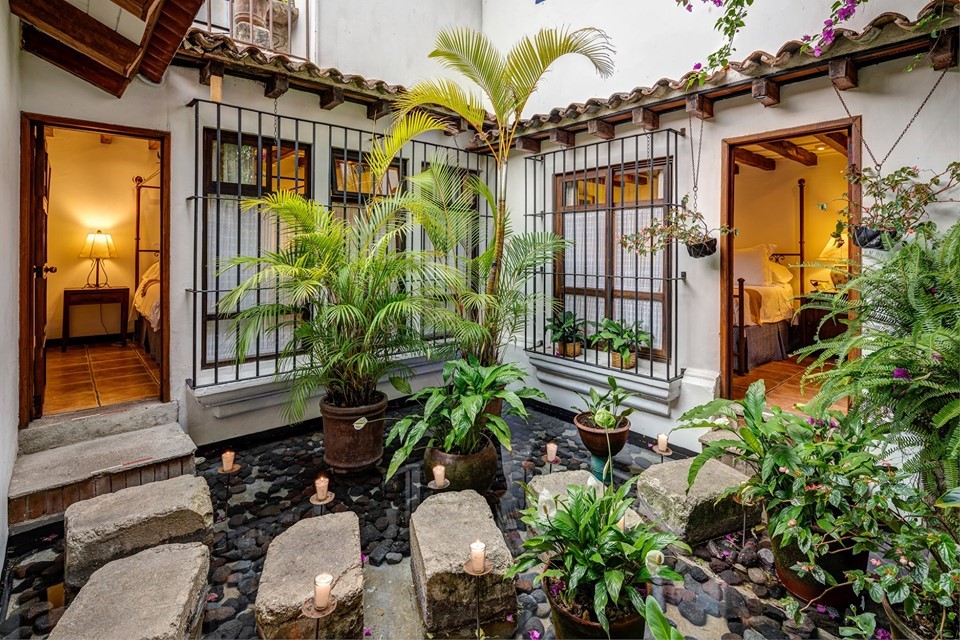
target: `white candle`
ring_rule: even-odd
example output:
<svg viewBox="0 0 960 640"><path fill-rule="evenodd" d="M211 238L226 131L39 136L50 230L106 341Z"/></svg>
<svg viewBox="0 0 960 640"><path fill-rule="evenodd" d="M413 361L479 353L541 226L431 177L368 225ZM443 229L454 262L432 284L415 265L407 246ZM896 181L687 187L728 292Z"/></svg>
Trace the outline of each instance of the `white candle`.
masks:
<svg viewBox="0 0 960 640"><path fill-rule="evenodd" d="M433 475L433 479L436 487L439 488L443 486L445 482L445 466L441 464L438 464L433 467L432 471Z"/></svg>
<svg viewBox="0 0 960 640"><path fill-rule="evenodd" d="M667 434L662 433L657 435L658 443L658 448L660 451L664 451L668 449L668 438Z"/></svg>
<svg viewBox="0 0 960 640"><path fill-rule="evenodd" d="M319 475L315 481L316 496L318 500L324 500L327 498L328 492L329 481L327 477L323 475Z"/></svg>
<svg viewBox="0 0 960 640"><path fill-rule="evenodd" d="M554 442L551 441L546 444L546 454L548 462L552 462L557 459L558 445Z"/></svg>
<svg viewBox="0 0 960 640"><path fill-rule="evenodd" d="M326 609L329 604L330 594L333 577L329 574L320 574L315 577L314 592L314 605L315 609L320 610Z"/></svg>
<svg viewBox="0 0 960 640"><path fill-rule="evenodd" d="M472 568L474 572L479 573L484 570L485 560L485 544L479 540L477 540L470 545Z"/></svg>
<svg viewBox="0 0 960 640"><path fill-rule="evenodd" d="M222 467L224 471L229 471L233 469L235 460L235 453L231 450L227 450L221 455L222 463Z"/></svg>

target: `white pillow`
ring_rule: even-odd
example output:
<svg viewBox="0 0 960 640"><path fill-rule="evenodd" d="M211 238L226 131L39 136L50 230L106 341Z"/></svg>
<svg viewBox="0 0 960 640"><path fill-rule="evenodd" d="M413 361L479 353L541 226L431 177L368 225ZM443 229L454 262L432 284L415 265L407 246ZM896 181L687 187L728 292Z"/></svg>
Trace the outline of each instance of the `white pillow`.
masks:
<svg viewBox="0 0 960 640"><path fill-rule="evenodd" d="M790 283L794 277L789 268L781 264L774 262L770 262L770 268L771 278L773 283L786 284Z"/></svg>
<svg viewBox="0 0 960 640"><path fill-rule="evenodd" d="M734 284L742 277L747 285L767 285L772 284L771 271L770 267L771 263L769 259L771 252L775 249L775 245L763 244L744 249L734 250Z"/></svg>

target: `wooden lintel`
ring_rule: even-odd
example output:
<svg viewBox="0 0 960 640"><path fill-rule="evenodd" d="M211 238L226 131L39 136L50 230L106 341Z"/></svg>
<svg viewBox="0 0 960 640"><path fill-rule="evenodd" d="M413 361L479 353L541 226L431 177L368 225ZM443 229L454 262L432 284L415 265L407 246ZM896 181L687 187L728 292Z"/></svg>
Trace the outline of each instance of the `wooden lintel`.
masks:
<svg viewBox="0 0 960 640"><path fill-rule="evenodd" d="M93 85L117 97L122 95L130 79L104 66L28 24L23 24L21 33L23 50L36 56Z"/></svg>
<svg viewBox="0 0 960 640"><path fill-rule="evenodd" d="M344 93L342 88L336 87L330 87L322 91L320 95L320 108L324 110L331 110L344 103Z"/></svg>
<svg viewBox="0 0 960 640"><path fill-rule="evenodd" d="M209 60L200 68L199 77L199 84L207 86L211 85L211 77L217 76L215 77L223 78L225 71L225 67L224 62L216 60Z"/></svg>
<svg viewBox="0 0 960 640"><path fill-rule="evenodd" d="M107 145L111 144L113 140L113 135L107 134L100 134L99 139L100 143Z"/></svg>
<svg viewBox="0 0 960 640"><path fill-rule="evenodd" d="M528 137L519 137L516 141L517 150L525 151L536 154L541 152L541 144L540 140Z"/></svg>
<svg viewBox="0 0 960 640"><path fill-rule="evenodd" d="M576 136L574 132L561 129L554 129L549 132L549 140L554 143L566 148L573 147L575 143Z"/></svg>
<svg viewBox="0 0 960 640"><path fill-rule="evenodd" d="M820 142L845 156L849 154L848 147L848 139L846 134L842 132L831 132L823 134L815 134L815 138Z"/></svg>
<svg viewBox="0 0 960 640"><path fill-rule="evenodd" d="M111 1L129 13L133 14L141 20L145 20L153 3L153 0L113 0Z"/></svg>
<svg viewBox="0 0 960 640"><path fill-rule="evenodd" d="M759 155L743 148L736 148L734 151L734 159L736 163L754 167L766 171L772 171L776 169L776 161Z"/></svg>
<svg viewBox="0 0 960 640"><path fill-rule="evenodd" d="M27 23L110 70L124 76L130 75L132 67L139 57L139 46L65 0L9 0L10 11Z"/></svg>
<svg viewBox="0 0 960 640"><path fill-rule="evenodd" d="M931 53L931 62L934 70L942 70L954 67L958 65L958 42L960 42L956 28L939 32L933 46Z"/></svg>
<svg viewBox="0 0 960 640"><path fill-rule="evenodd" d="M774 81L764 78L753 80L752 87L752 97L762 104L766 107L775 106L780 104L780 86Z"/></svg>
<svg viewBox="0 0 960 640"><path fill-rule="evenodd" d="M613 124L600 120L592 120L587 122L587 130L589 134L605 140L612 140L615 136L615 128Z"/></svg>
<svg viewBox="0 0 960 640"><path fill-rule="evenodd" d="M847 90L858 86L858 76L856 66L854 62L851 58L838 58L829 60L829 76L835 87L840 90Z"/></svg>
<svg viewBox="0 0 960 640"><path fill-rule="evenodd" d="M710 119L714 116L713 101L705 96L698 94L694 94L686 96L686 104L685 108L686 112L694 117L701 119Z"/></svg>
<svg viewBox="0 0 960 640"><path fill-rule="evenodd" d="M787 140L780 140L763 143L760 143L760 146L785 158L799 163L805 166L816 166L818 162L817 155Z"/></svg>
<svg viewBox="0 0 960 640"><path fill-rule="evenodd" d="M266 80L264 96L273 99L277 99L289 90L289 77L283 74L278 73L274 73Z"/></svg>
<svg viewBox="0 0 960 640"><path fill-rule="evenodd" d="M632 109L632 122L646 131L655 131L659 129L660 125L660 118L658 113L643 107Z"/></svg>
<svg viewBox="0 0 960 640"><path fill-rule="evenodd" d="M444 118L449 124L444 130L445 135L450 136L455 136L468 130L469 130L469 124L463 117L447 117Z"/></svg>
<svg viewBox="0 0 960 640"><path fill-rule="evenodd" d="M372 103L367 106L367 118L375 121L391 113L390 103L383 100L379 100Z"/></svg>

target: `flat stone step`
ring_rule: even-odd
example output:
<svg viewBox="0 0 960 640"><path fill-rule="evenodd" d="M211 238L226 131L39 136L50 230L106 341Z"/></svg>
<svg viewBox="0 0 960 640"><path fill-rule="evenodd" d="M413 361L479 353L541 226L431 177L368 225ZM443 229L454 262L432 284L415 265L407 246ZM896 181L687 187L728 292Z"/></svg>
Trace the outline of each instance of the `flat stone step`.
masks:
<svg viewBox="0 0 960 640"><path fill-rule="evenodd" d="M184 475L175 478L124 489L114 493L96 497L70 505L65 512L65 586L69 595L76 594L96 570L110 562L162 544L193 542L212 544L213 511L209 488L202 477Z"/></svg>
<svg viewBox="0 0 960 640"><path fill-rule="evenodd" d="M66 508L73 503L126 488L195 472L194 454L196 446L190 437L175 423L158 426L114 435L20 456L16 460L8 492L8 523L13 534L62 518Z"/></svg>
<svg viewBox="0 0 960 640"><path fill-rule="evenodd" d="M68 608L50 635L51 640L70 640L78 638L123 638L129 640L169 640L199 637L206 597L209 566L209 549L201 543L160 545L128 557L111 562L95 572Z"/></svg>
<svg viewBox="0 0 960 640"><path fill-rule="evenodd" d="M178 422L179 411L177 402L164 403L151 401L117 407L101 408L74 414L53 415L31 422L27 428L18 431L18 455L29 454L127 432Z"/></svg>

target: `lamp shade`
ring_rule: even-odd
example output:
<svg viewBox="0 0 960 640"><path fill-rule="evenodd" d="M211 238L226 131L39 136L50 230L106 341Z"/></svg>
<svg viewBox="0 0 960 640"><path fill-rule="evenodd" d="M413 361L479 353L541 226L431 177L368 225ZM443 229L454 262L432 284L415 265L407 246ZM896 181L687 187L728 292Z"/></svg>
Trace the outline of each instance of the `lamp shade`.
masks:
<svg viewBox="0 0 960 640"><path fill-rule="evenodd" d="M841 250L841 246L835 238L830 238L819 255L817 259L823 261L839 261L843 259L843 256Z"/></svg>
<svg viewBox="0 0 960 640"><path fill-rule="evenodd" d="M100 259L117 258L119 254L116 249L111 235L98 230L97 232L88 234L85 242L78 258Z"/></svg>

